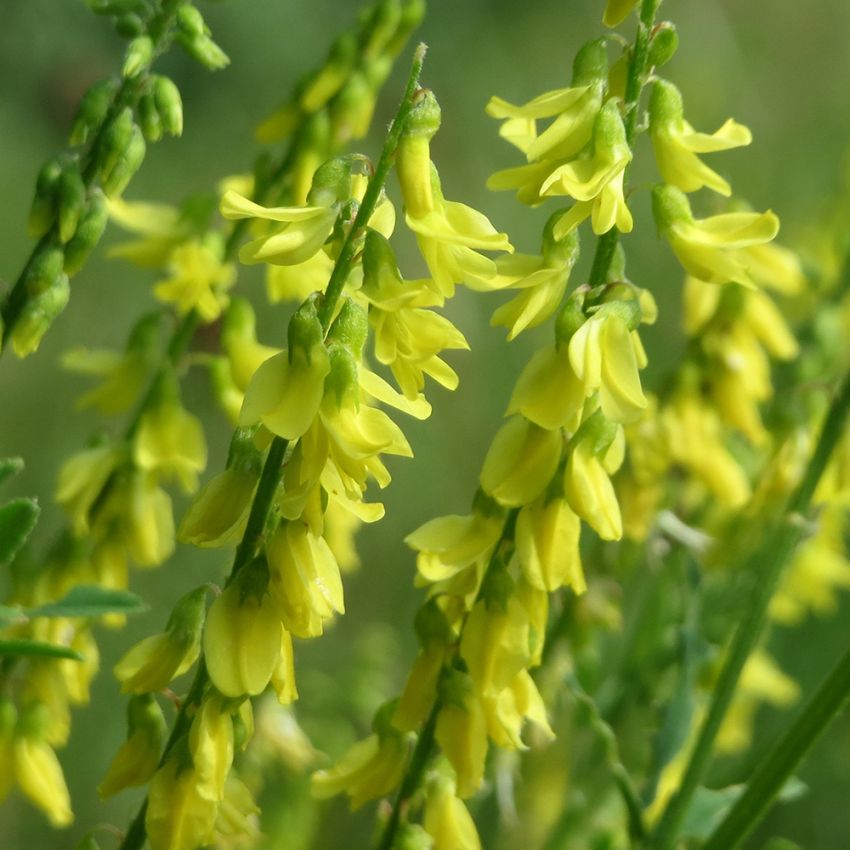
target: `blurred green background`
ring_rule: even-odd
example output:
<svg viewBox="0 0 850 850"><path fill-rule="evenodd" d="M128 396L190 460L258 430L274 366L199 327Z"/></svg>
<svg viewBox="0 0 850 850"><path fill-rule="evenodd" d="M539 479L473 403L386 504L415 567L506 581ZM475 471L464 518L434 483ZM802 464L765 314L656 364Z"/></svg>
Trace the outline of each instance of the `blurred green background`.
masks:
<svg viewBox="0 0 850 850"><path fill-rule="evenodd" d="M834 0L814 4L779 0L668 0L661 9L680 29L681 50L665 72L684 92L687 118L699 129L713 130L730 114L753 129L754 146L726 155L718 165L756 209L772 206L783 220L782 239L792 245L803 238L831 200L850 133L847 87L850 80L850 3ZM481 460L506 404L512 381L542 336L532 333L511 346L488 324L495 300L463 291L447 311L472 343L472 351L450 358L462 377L458 394L431 388L434 416L426 423L403 423L417 458L390 464L395 479L384 495L388 517L360 535L363 569L347 581L347 615L321 640L296 648L302 694L322 694L330 704L340 684L354 689L359 707L351 711L352 736L377 703L396 692L415 650L409 625L419 596L412 588L413 558L400 540L430 515L467 510ZM482 110L492 93L517 102L568 83L572 56L582 42L601 33L601 0L433 0L419 37L430 45L423 82L434 90L443 108L443 127L432 148L447 197L473 204L509 233L519 250L534 251L546 210L522 210L511 196L486 193L487 174L517 161ZM177 82L185 101L185 136L150 146L144 166L125 197L171 201L211 188L221 176L248 170L256 152L252 128L286 97L298 75L321 61L335 33L354 19L355 0L234 0L200 5L216 38L233 60L228 70L209 74L174 49L159 66ZM107 22L72 0L3 0L0 49L0 279L13 282L31 246L24 230L35 175L44 160L63 147L75 106L87 85L120 67L122 46ZM13 491L38 495L45 510L36 537L42 545L62 520L51 496L59 462L105 424L94 412L76 412L73 401L87 384L60 371L57 358L73 344L121 347L134 319L151 306L150 275L104 258L103 250L73 282L73 298L36 355L23 363L7 355L0 363L0 455L22 455L28 466ZM134 587L153 609L120 632L100 632L104 667L95 684L92 705L75 713L71 743L62 755L77 815L75 827L57 834L16 795L0 808L0 847L68 849L96 821L123 825L135 806L132 793L101 805L94 789L124 734L123 703L108 668L133 641L160 628L171 601L200 580L220 578L227 556L181 548L160 571L134 574ZM749 847L760 847L769 835L785 835L814 850L844 850L850 841L846 802L850 789L850 717L833 727L801 771L810 793L774 811ZM669 368L682 348L677 326L680 276L667 250L657 239L648 212L648 193L635 195L636 232L625 240L631 278L656 292L664 318L644 334L651 359ZM850 611L847 600L836 618L776 634L773 644L786 670L811 689L846 645ZM209 470L221 469L229 429L209 401L205 375L191 374L185 400L209 424ZM360 149L374 156L403 86L408 48L380 100L373 133ZM266 342L280 344L289 310L283 306L264 310L260 322ZM321 846L364 846L372 812L357 815L360 843L343 817L345 843L328 832ZM760 715L757 749L766 745L788 718L767 708ZM353 681L350 666L355 654L379 657L366 681ZM238 286L260 306L264 296L259 276L245 271ZM423 271L408 239L401 269L413 278ZM637 166L632 179L639 190L653 175ZM651 366L645 379L650 385L660 370Z"/></svg>

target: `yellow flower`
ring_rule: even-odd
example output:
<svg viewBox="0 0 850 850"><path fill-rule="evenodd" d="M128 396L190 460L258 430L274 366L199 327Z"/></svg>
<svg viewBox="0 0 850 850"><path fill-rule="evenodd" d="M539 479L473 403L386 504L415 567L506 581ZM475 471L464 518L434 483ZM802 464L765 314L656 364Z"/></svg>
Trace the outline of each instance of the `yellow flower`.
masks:
<svg viewBox="0 0 850 850"><path fill-rule="evenodd" d="M237 580L224 590L209 609L203 635L204 656L211 681L222 694L231 697L260 694L267 686L280 658L281 642L281 629L280 614L270 594L252 587L252 564L241 571Z"/></svg>
<svg viewBox="0 0 850 850"><path fill-rule="evenodd" d="M579 425L586 395L583 383L572 368L568 346L564 344L544 347L536 352L523 370L515 385L507 410L507 414L519 413L539 427L554 431L560 427L574 432Z"/></svg>
<svg viewBox="0 0 850 850"><path fill-rule="evenodd" d="M126 411L135 403L160 357L160 324L159 315L143 317L132 329L124 354L106 349L89 349L83 346L73 348L64 354L61 361L63 368L86 375L103 376L102 383L82 396L77 403L79 408L95 407L104 414L111 415Z"/></svg>
<svg viewBox="0 0 850 850"><path fill-rule="evenodd" d="M228 219L250 218L281 223L283 227L247 243L240 250L239 257L242 262L247 264L264 262L278 265L297 265L305 262L316 254L330 235L338 213L337 207L321 205L265 208L231 190L223 194L220 207L221 214Z"/></svg>
<svg viewBox="0 0 850 850"><path fill-rule="evenodd" d="M196 240L191 240L174 248L169 257L168 264L169 276L154 285L154 295L165 304L174 303L181 316L195 309L203 321L212 323L229 303L225 292L235 283L236 271L232 264L222 262L219 254L212 245Z"/></svg>
<svg viewBox="0 0 850 850"><path fill-rule="evenodd" d="M724 446L722 426L715 410L703 402L694 392L680 391L662 413L662 423L671 457L677 463L693 472L705 485L722 505L732 509L739 508L747 502L751 494L749 482L743 470Z"/></svg>
<svg viewBox="0 0 850 850"><path fill-rule="evenodd" d="M18 720L12 745L12 762L17 783L25 795L44 812L53 827L60 828L69 826L73 820L69 794L61 767L54 751L46 741L43 732L46 721L46 707L36 703L23 711Z"/></svg>
<svg viewBox="0 0 850 850"><path fill-rule="evenodd" d="M423 821L424 827L434 840L433 850L481 850L481 843L473 820L464 804L456 795L455 782L444 776L439 776L428 783Z"/></svg>
<svg viewBox="0 0 850 850"><path fill-rule="evenodd" d="M664 182L674 186L685 192L693 192L705 186L727 197L731 194L731 188L727 181L703 163L696 154L726 150L750 144L752 137L748 129L730 119L713 134L697 133L684 118L681 94L676 87L664 80L656 80L652 88L649 108L651 136L659 171Z"/></svg>
<svg viewBox="0 0 850 850"><path fill-rule="evenodd" d="M574 333L569 343L570 363L576 375L583 385L585 397L599 389L601 409L606 418L614 422L625 423L638 419L648 404L641 387L638 369L647 363L635 331L629 330L633 317L626 308L635 302L618 302L603 305Z"/></svg>
<svg viewBox="0 0 850 850"><path fill-rule="evenodd" d="M227 776L223 797L220 802L215 823L216 845L226 847L238 847L244 845L246 839L253 842L261 837L258 815L260 811L248 787L232 772Z"/></svg>
<svg viewBox="0 0 850 850"><path fill-rule="evenodd" d="M440 685L443 701L437 720L435 734L437 742L454 769L457 777L457 793L462 800L470 797L479 789L483 781L484 769L488 746L487 722L484 709L469 675L456 670L449 670L444 675Z"/></svg>
<svg viewBox="0 0 850 850"><path fill-rule="evenodd" d="M186 411L176 396L176 388L175 395L167 392L161 400L143 414L133 440L133 460L140 470L162 474L173 474L185 492L189 493L197 489L197 475L206 467L207 453L202 424L199 419Z"/></svg>
<svg viewBox="0 0 850 850"><path fill-rule="evenodd" d="M570 507L596 531L603 540L619 540L622 536L622 520L619 505L604 462L594 452L592 439L586 437L577 444L569 454L564 479L564 492Z"/></svg>
<svg viewBox="0 0 850 850"><path fill-rule="evenodd" d="M267 553L271 577L270 590L279 604L284 626L297 637L313 637L323 634L323 621L344 612L343 588L339 568L327 543L323 537L315 535L302 521L281 523L268 542Z"/></svg>
<svg viewBox="0 0 850 850"><path fill-rule="evenodd" d="M225 546L237 543L241 537L247 520L259 475L237 468L228 468L215 476L201 488L188 508L180 524L177 534L179 541L204 548Z"/></svg>
<svg viewBox="0 0 850 850"><path fill-rule="evenodd" d="M279 349L260 344L256 337L256 321L253 309L247 300L240 298L233 298L223 318L221 337L222 347L228 358L233 380L240 391L245 392L253 376L261 364L279 352Z"/></svg>
<svg viewBox="0 0 850 850"><path fill-rule="evenodd" d="M211 841L219 805L217 801L202 795L196 772L190 767L182 767L177 758L172 757L157 771L150 785L145 821L145 826L152 850L195 850Z"/></svg>
<svg viewBox="0 0 850 850"><path fill-rule="evenodd" d="M492 260L480 254L476 250L512 251L507 235L498 232L483 214L463 204L447 201L443 198L437 173L430 159L430 140L439 128L441 110L431 92L425 92L411 111L396 153L396 166L405 207L405 219L409 228L415 233L420 250L432 276L435 292L444 298L453 296L455 283L469 283L483 287L495 276L496 268Z"/></svg>
<svg viewBox="0 0 850 850"><path fill-rule="evenodd" d="M384 795L396 787L403 777L409 754L409 736L396 730L388 721L389 706L385 706L376 717L374 725L376 731L365 739L353 745L332 768L316 771L311 778L311 791L315 797L326 798L344 792L349 795L352 809L357 809L368 801Z"/></svg>
<svg viewBox="0 0 850 850"><path fill-rule="evenodd" d="M531 721L545 740L550 741L555 737L548 720L545 705L535 684L527 670L521 670L510 685L501 691L496 698L490 698L484 701L489 735L498 746L511 749L527 749L527 745L522 741L521 732L526 720Z"/></svg>
<svg viewBox="0 0 850 850"><path fill-rule="evenodd" d="M225 783L233 761L234 749L233 723L230 712L225 709L223 697L212 694L204 699L193 720L189 734L189 750L194 768L198 796L221 802L225 793Z"/></svg>
<svg viewBox="0 0 850 850"><path fill-rule="evenodd" d="M151 566L159 564L168 558L174 549L174 525L171 499L165 491L158 486L156 474L134 470L116 489L108 504L104 506L104 524L110 517L118 519L122 524L129 553L138 566Z"/></svg>
<svg viewBox="0 0 850 850"><path fill-rule="evenodd" d="M203 622L206 586L191 592L178 601L169 619L164 632L145 638L130 649L114 666L114 674L122 685L121 692L138 694L161 691L175 678L186 672L199 656L201 632Z"/></svg>
<svg viewBox="0 0 850 850"><path fill-rule="evenodd" d="M496 97L491 98L486 107L487 115L504 120L499 133L526 154L529 162L541 159L568 159L577 155L591 139L593 124L601 105L607 71L607 58L604 40L598 39L583 46L576 56L573 67L573 85L569 88L559 89L541 94L525 104L517 106ZM536 121L547 118L555 118L543 133L537 134Z"/></svg>
<svg viewBox="0 0 850 850"><path fill-rule="evenodd" d="M674 253L686 271L698 279L712 283L736 282L753 289L755 285L749 272L750 265L754 262L752 249L771 241L779 230L779 220L773 212L755 213L743 212L722 214L702 219L694 219L686 195L674 186L657 186L653 191L653 210L659 230L666 236Z"/></svg>
<svg viewBox="0 0 850 850"><path fill-rule="evenodd" d="M288 300L302 301L317 291L324 291L333 269L334 263L324 251L319 251L310 258L299 264L281 265L269 265L266 270L266 286L268 299L272 303Z"/></svg>
<svg viewBox="0 0 850 850"><path fill-rule="evenodd" d="M127 706L128 736L114 757L103 780L98 787L98 794L102 799L127 788L146 784L154 774L158 766L167 728L163 714L155 698L149 694L131 696Z"/></svg>
<svg viewBox="0 0 850 850"><path fill-rule="evenodd" d="M512 416L502 427L495 437L484 461L480 477L482 489L502 505L516 507L529 503L542 493L553 477L561 457L562 437L559 431L549 431L539 427L520 416Z"/></svg>
<svg viewBox="0 0 850 850"><path fill-rule="evenodd" d="M564 499L552 499L551 501L539 500L523 507L517 517L516 530L516 552L525 578L535 588L552 592L563 586L570 586L578 595L587 590L579 552L580 520Z"/></svg>
<svg viewBox="0 0 850 850"><path fill-rule="evenodd" d="M288 705L298 699L298 692L296 686L292 637L286 629L281 628L281 644L279 660L272 674L271 684L280 704Z"/></svg>
<svg viewBox="0 0 850 850"><path fill-rule="evenodd" d="M475 604L469 614L464 627L460 645L460 653L466 665L478 695L482 697L497 697L511 682L516 675L530 663L531 653L528 614L515 594L511 593L502 605L496 600L482 599Z"/></svg>
<svg viewBox="0 0 850 850"><path fill-rule="evenodd" d="M593 233L603 234L615 226L623 233L631 232L633 220L624 198L623 189L624 172L633 155L626 141L624 128L617 103L610 99L599 111L594 124L592 154L586 158L572 160L557 167L541 185L541 196L566 195L578 201L555 225L554 236L561 239L588 217L592 218Z"/></svg>
<svg viewBox="0 0 850 850"><path fill-rule="evenodd" d="M304 327L303 337L290 333L290 348L264 361L257 369L247 389L240 418L241 425L251 425L260 422L273 433L287 440L296 440L306 432L318 412L324 393L325 378L330 371L330 358L322 340L323 334L312 302L305 302L290 324L290 328ZM302 312L303 324L294 325Z"/></svg>
<svg viewBox="0 0 850 850"><path fill-rule="evenodd" d="M162 269L167 263L169 256L175 247L192 235L192 221L182 215L180 209L164 204L145 202L127 202L119 198L112 198L107 201L110 219L126 230L139 234L143 238L113 245L108 251L108 256L125 259L144 268Z"/></svg>
<svg viewBox="0 0 850 850"><path fill-rule="evenodd" d="M74 531L78 536L88 535L90 518L89 512L100 496L107 482L113 474L122 458L122 449L111 445L104 445L76 453L65 462L60 470L55 498L69 513Z"/></svg>
<svg viewBox="0 0 850 850"><path fill-rule="evenodd" d="M417 559L417 570L424 579L430 582L442 581L455 575L477 561L487 559L501 536L505 518L501 510L485 510L477 510L468 515L450 515L436 518L427 522L405 538L406 544L419 552Z"/></svg>

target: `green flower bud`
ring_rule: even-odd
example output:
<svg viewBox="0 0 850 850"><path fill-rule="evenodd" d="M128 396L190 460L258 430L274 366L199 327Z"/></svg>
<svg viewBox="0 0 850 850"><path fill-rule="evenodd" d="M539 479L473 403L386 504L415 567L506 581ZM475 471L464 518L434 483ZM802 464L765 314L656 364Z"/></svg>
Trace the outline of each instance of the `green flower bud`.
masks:
<svg viewBox="0 0 850 850"><path fill-rule="evenodd" d="M287 333L289 362L293 363L296 357L301 357L309 364L311 360L313 347L323 344L324 333L316 306L316 296L311 296L299 307L290 320Z"/></svg>
<svg viewBox="0 0 850 850"><path fill-rule="evenodd" d="M143 34L146 28L144 20L137 14L130 12L119 16L115 21L115 28L117 33L124 38L134 38Z"/></svg>
<svg viewBox="0 0 850 850"><path fill-rule="evenodd" d="M597 156L607 151L618 151L627 146L625 129L617 102L609 99L602 107L595 120L593 134L594 145Z"/></svg>
<svg viewBox="0 0 850 850"><path fill-rule="evenodd" d="M433 93L429 90L423 90L418 96L405 121L402 137L424 137L430 141L439 129L441 122L441 109Z"/></svg>
<svg viewBox="0 0 850 850"><path fill-rule="evenodd" d="M64 270L67 275L72 276L78 272L83 266L102 236L108 221L108 212L105 197L99 189L95 189L90 192L87 206L81 216L73 236L65 246L64 257Z"/></svg>
<svg viewBox="0 0 850 850"><path fill-rule="evenodd" d="M209 588L204 585L188 593L178 600L166 624L165 631L171 642L184 648L199 647L201 636L206 614L206 599Z"/></svg>
<svg viewBox="0 0 850 850"><path fill-rule="evenodd" d="M610 263L607 278L608 281L621 281L626 279L626 255L621 242L618 242Z"/></svg>
<svg viewBox="0 0 850 850"><path fill-rule="evenodd" d="M480 590L480 597L485 600L486 607L490 610L497 610L506 611L509 599L516 593L516 584L513 578L509 575L507 564L504 558L500 556L496 556L491 559L491 564L485 574Z"/></svg>
<svg viewBox="0 0 850 850"><path fill-rule="evenodd" d="M146 151L146 147L142 131L134 125L128 142L122 154L118 158L111 170L102 179L104 191L108 197L118 196L122 193L142 164Z"/></svg>
<svg viewBox="0 0 850 850"><path fill-rule="evenodd" d="M67 305L70 294L68 275L60 274L50 288L29 299L25 305L11 333L11 343L16 356L24 357L37 350L42 338L52 323Z"/></svg>
<svg viewBox="0 0 850 850"><path fill-rule="evenodd" d="M579 257L579 245L578 230L574 229L561 239L555 238L554 233L558 222L569 210L558 210L549 218L544 226L542 242L542 255L547 266L561 266L568 264L570 268L576 263Z"/></svg>
<svg viewBox="0 0 850 850"><path fill-rule="evenodd" d="M201 13L197 8L189 3L183 3L178 7L176 17L177 24L181 31L190 36L195 36L206 35L209 31Z"/></svg>
<svg viewBox="0 0 850 850"><path fill-rule="evenodd" d="M184 32L180 32L177 37L180 44L193 59L210 70L218 70L227 66L230 61L227 55L212 39L205 35L189 35Z"/></svg>
<svg viewBox="0 0 850 850"><path fill-rule="evenodd" d="M126 78L132 78L137 76L149 67L153 56L153 41L148 35L135 37L128 45L124 63L122 70L122 75Z"/></svg>
<svg viewBox="0 0 850 850"><path fill-rule="evenodd" d="M600 459L607 452L617 435L619 425L607 419L600 409L583 422L570 441L569 450L573 450L580 442L587 442L590 447L590 452Z"/></svg>
<svg viewBox="0 0 850 850"><path fill-rule="evenodd" d="M100 846L92 834L86 834L76 846L74 850L100 850Z"/></svg>
<svg viewBox="0 0 850 850"><path fill-rule="evenodd" d="M588 42L582 46L576 55L573 65L572 85L576 87L583 86L606 80L608 75L608 59L605 38L600 38Z"/></svg>
<svg viewBox="0 0 850 850"><path fill-rule="evenodd" d="M101 158L100 165L100 174L102 181L111 172L118 160L124 153L134 133L135 125L132 111L130 107L125 106L118 115L114 117L104 131L103 140L100 149Z"/></svg>
<svg viewBox="0 0 850 850"><path fill-rule="evenodd" d="M106 79L96 83L88 89L82 99L73 124L70 136L70 144L74 146L81 145L87 142L92 135L97 132L106 117L113 97L117 88L117 82L113 79Z"/></svg>
<svg viewBox="0 0 850 850"><path fill-rule="evenodd" d="M396 57L404 48L411 34L421 23L424 17L426 9L426 0L406 0L402 7L398 26L393 36L386 44L385 51L390 57Z"/></svg>
<svg viewBox="0 0 850 850"><path fill-rule="evenodd" d="M656 185L652 191L652 205L653 215L659 232L664 233L668 232L671 227L677 223L689 222L693 219L690 206L686 195L679 189L670 185Z"/></svg>
<svg viewBox="0 0 850 850"><path fill-rule="evenodd" d="M342 345L348 349L355 359L359 361L362 355L362 351L368 336L369 325L367 312L350 298L346 298L343 302L342 306L328 333L328 343L334 343Z"/></svg>
<svg viewBox="0 0 850 850"><path fill-rule="evenodd" d="M86 206L86 188L79 170L75 163L65 168L57 183L59 235L61 241L66 244L74 235Z"/></svg>
<svg viewBox="0 0 850 850"><path fill-rule="evenodd" d="M32 238L38 238L46 233L53 224L56 214L56 198L58 183L63 171L63 164L62 159L57 157L47 161L38 174L35 191L28 219L27 228L28 235Z"/></svg>
<svg viewBox="0 0 850 850"><path fill-rule="evenodd" d="M413 823L403 823L398 827L396 839L393 845L394 850L432 850L434 843L432 836L427 832L423 826Z"/></svg>
<svg viewBox="0 0 850 850"><path fill-rule="evenodd" d="M662 79L657 79L652 86L649 103L649 109L650 127L652 131L671 123L681 121L683 114L683 103L681 93L672 83Z"/></svg>
<svg viewBox="0 0 850 850"><path fill-rule="evenodd" d="M359 399L358 365L352 353L346 348L340 345L334 345L328 348L330 363L330 370L325 380L325 395L335 399L337 406L341 407L351 393L355 401Z"/></svg>
<svg viewBox="0 0 850 850"><path fill-rule="evenodd" d="M575 291L567 300L557 315L555 323L555 330L556 342L558 346L566 345L575 333L586 320L583 309L584 297L584 291Z"/></svg>
<svg viewBox="0 0 850 850"><path fill-rule="evenodd" d="M156 76L153 81L153 98L161 120L162 126L166 133L173 136L181 136L183 129L183 109L181 95L176 85L170 78L163 76Z"/></svg>
<svg viewBox="0 0 850 850"><path fill-rule="evenodd" d="M603 312L617 316L626 324L629 330L636 330L641 323L642 315L641 306L639 302L636 298L622 299L605 303L599 308L597 312Z"/></svg>
<svg viewBox="0 0 850 850"><path fill-rule="evenodd" d="M678 47L679 40L677 31L674 25L668 21L664 21L656 26L648 50L648 66L653 67L661 67L672 59Z"/></svg>
<svg viewBox="0 0 850 850"><path fill-rule="evenodd" d="M256 426L240 427L235 430L230 443L226 468L250 474L259 478L263 464L263 453L257 447L255 443Z"/></svg>
<svg viewBox="0 0 850 850"><path fill-rule="evenodd" d="M336 203L347 201L352 198L352 189L351 182L353 174L368 174L369 168L369 159L359 154L350 154L333 157L322 164L316 171L313 177L312 185L308 198L308 203L318 206L331 206Z"/></svg>
<svg viewBox="0 0 850 850"><path fill-rule="evenodd" d="M146 93L139 100L137 106L137 112L139 124L145 137L148 141L155 142L160 140L163 134L162 120L158 111L152 93Z"/></svg>
<svg viewBox="0 0 850 850"><path fill-rule="evenodd" d="M47 290L52 287L63 271L63 249L55 244L49 244L39 249L27 267L25 281L25 290L28 296L33 297Z"/></svg>

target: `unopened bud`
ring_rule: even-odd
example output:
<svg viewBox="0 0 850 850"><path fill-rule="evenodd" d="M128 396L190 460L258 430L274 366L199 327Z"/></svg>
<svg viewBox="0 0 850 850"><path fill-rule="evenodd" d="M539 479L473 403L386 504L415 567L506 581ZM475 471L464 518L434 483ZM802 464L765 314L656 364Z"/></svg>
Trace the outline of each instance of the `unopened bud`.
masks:
<svg viewBox="0 0 850 850"><path fill-rule="evenodd" d="M324 336L322 325L318 315L315 296L311 296L299 307L290 320L288 327L288 354L290 363L294 362L297 358L301 358L310 363L314 347L322 344Z"/></svg>
<svg viewBox="0 0 850 850"><path fill-rule="evenodd" d="M347 348L356 360L360 359L368 334L369 326L367 312L350 298L346 298L328 333L328 342L339 344Z"/></svg>
<svg viewBox="0 0 850 850"><path fill-rule="evenodd" d="M431 139L439 129L441 122L441 110L436 98L431 90L422 90L419 94L408 115L404 125L403 137L419 136Z"/></svg>
<svg viewBox="0 0 850 850"><path fill-rule="evenodd" d="M675 27L670 21L664 21L656 26L650 42L648 54L648 66L660 67L670 61L678 48L679 38Z"/></svg>
<svg viewBox="0 0 850 850"><path fill-rule="evenodd" d="M176 85L170 78L163 76L157 76L153 83L153 98L161 120L162 126L166 133L173 136L181 136L183 128L183 109L181 95Z"/></svg>
<svg viewBox="0 0 850 850"><path fill-rule="evenodd" d="M66 243L73 237L86 206L86 188L79 170L75 163L65 168L57 183L59 234L61 242Z"/></svg>
<svg viewBox="0 0 850 850"><path fill-rule="evenodd" d="M143 134L139 127L134 125L127 144L123 152L118 158L110 171L104 176L102 181L104 191L109 198L120 196L142 164L146 151L146 147Z"/></svg>
<svg viewBox="0 0 850 850"><path fill-rule="evenodd" d="M137 112L139 124L146 139L151 142L155 142L161 139L163 132L162 121L154 101L153 94L147 93L140 98L137 107Z"/></svg>
<svg viewBox="0 0 850 850"><path fill-rule="evenodd" d="M108 220L108 211L104 195L99 189L95 189L90 192L88 202L81 216L73 236L65 246L64 255L64 270L67 275L72 276L78 272L83 266L102 236Z"/></svg>
<svg viewBox="0 0 850 850"><path fill-rule="evenodd" d="M52 225L56 215L56 198L58 183L63 171L63 164L61 158L53 158L46 163L39 172L36 182L36 186L27 224L28 235L32 238L38 238L46 233Z"/></svg>
<svg viewBox="0 0 850 850"><path fill-rule="evenodd" d="M153 56L153 43L151 38L146 35L135 37L128 45L124 63L122 70L122 75L126 78L132 78L137 76L149 67Z"/></svg>
<svg viewBox="0 0 850 850"><path fill-rule="evenodd" d="M70 136L70 144L75 146L85 144L93 134L97 132L107 115L111 102L118 85L114 79L106 79L96 83L89 88L83 97L76 115Z"/></svg>
<svg viewBox="0 0 850 850"><path fill-rule="evenodd" d="M18 357L24 357L36 351L45 333L67 304L70 296L69 278L63 272L48 289L36 295L28 300L12 330L10 338L13 350Z"/></svg>
<svg viewBox="0 0 850 850"><path fill-rule="evenodd" d="M401 53L408 41L412 33L421 23L424 17L426 9L425 0L407 0L403 4L398 26L395 33L385 46L385 51L389 56L394 57Z"/></svg>
<svg viewBox="0 0 850 850"><path fill-rule="evenodd" d="M607 79L608 73L608 61L606 43L605 38L599 38L588 42L580 48L574 60L572 82L572 86L581 86Z"/></svg>
<svg viewBox="0 0 850 850"><path fill-rule="evenodd" d="M325 380L325 393L336 401L337 406L341 407L351 395L357 401L359 396L358 366L354 357L348 349L340 345L334 345L329 348L330 370Z"/></svg>

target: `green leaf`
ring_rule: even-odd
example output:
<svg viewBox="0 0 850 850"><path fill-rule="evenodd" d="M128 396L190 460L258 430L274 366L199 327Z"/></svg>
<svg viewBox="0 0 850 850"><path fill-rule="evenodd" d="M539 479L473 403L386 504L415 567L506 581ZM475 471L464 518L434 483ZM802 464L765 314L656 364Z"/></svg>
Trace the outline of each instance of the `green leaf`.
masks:
<svg viewBox="0 0 850 850"><path fill-rule="evenodd" d="M710 789L703 786L699 787L694 794L685 816L681 831L681 835L704 841L710 836L746 788L745 784L738 784L719 789ZM788 802L797 799L807 792L807 785L793 775L786 781L777 798L782 802Z"/></svg>
<svg viewBox="0 0 850 850"><path fill-rule="evenodd" d="M83 585L72 588L67 595L57 602L50 603L25 611L29 617L95 617L113 613L130 614L143 612L147 607L141 598L129 591L108 589L95 585L87 586Z"/></svg>
<svg viewBox="0 0 850 850"><path fill-rule="evenodd" d="M8 458L0 458L0 485L8 479L18 474L25 467L22 459L18 457L12 457Z"/></svg>
<svg viewBox="0 0 850 850"><path fill-rule="evenodd" d="M0 507L0 566L9 563L25 542L35 525L40 511L38 504L34 499L24 498L17 498Z"/></svg>
<svg viewBox="0 0 850 850"><path fill-rule="evenodd" d="M0 640L0 657L7 656L44 657L67 659L82 661L83 657L80 653L68 647L37 641L22 639L14 639L10 640Z"/></svg>

